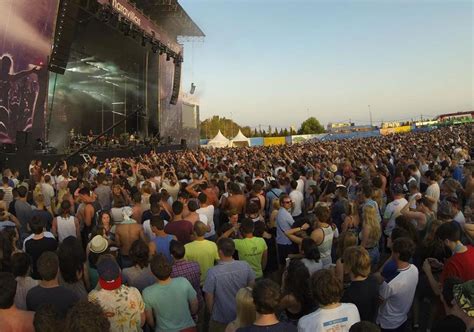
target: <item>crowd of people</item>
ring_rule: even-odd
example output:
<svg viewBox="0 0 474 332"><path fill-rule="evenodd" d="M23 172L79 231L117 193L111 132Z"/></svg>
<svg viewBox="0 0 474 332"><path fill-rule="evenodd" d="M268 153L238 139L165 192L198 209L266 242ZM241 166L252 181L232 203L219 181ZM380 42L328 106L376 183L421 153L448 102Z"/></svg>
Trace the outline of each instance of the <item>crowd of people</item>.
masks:
<svg viewBox="0 0 474 332"><path fill-rule="evenodd" d="M4 169L0 194L0 331L209 331L213 332L302 331L471 331L474 327L474 163L472 159L473 125L444 127L430 132L398 134L383 137L277 146L173 152L99 161L95 159L81 165L62 165L51 170L37 161L31 161L29 176L25 176L12 169Z"/></svg>

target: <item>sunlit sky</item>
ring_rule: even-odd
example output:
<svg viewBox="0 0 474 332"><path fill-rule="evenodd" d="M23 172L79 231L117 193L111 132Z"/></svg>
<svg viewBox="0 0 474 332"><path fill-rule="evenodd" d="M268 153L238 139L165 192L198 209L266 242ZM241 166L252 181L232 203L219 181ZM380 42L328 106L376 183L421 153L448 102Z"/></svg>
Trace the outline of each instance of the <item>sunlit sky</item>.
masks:
<svg viewBox="0 0 474 332"><path fill-rule="evenodd" d="M201 120L216 115L231 117L240 125L289 127L297 126L309 116L316 116L322 123L352 120L358 124L369 124L369 104L374 122L425 117L442 113L473 110L473 5L471 1L421 1L417 0L397 1L374 0L370 1L262 0L179 0L183 7L206 34L204 42L189 42L185 44L185 55L183 88L187 90L192 81L196 84L201 107Z"/></svg>

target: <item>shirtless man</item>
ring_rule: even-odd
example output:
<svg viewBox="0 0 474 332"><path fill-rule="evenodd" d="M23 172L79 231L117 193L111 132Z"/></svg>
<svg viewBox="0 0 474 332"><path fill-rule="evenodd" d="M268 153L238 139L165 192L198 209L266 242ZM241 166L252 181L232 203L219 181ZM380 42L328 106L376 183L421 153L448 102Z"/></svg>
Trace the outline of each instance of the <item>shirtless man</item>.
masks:
<svg viewBox="0 0 474 332"><path fill-rule="evenodd" d="M237 184L233 183L229 185L229 197L228 197L222 202L222 206L221 207L223 211L229 211L235 209L240 216L244 213L246 205L246 199L245 195L242 194L242 192Z"/></svg>
<svg viewBox="0 0 474 332"><path fill-rule="evenodd" d="M81 235L83 246L86 247L89 239L89 235L95 225L95 215L96 209L94 206L95 200L94 196L88 188L84 187L79 190L79 197L80 205L76 214L76 218L80 221L79 222L81 229Z"/></svg>
<svg viewBox="0 0 474 332"><path fill-rule="evenodd" d="M141 225L134 220L129 218L125 218L123 222L116 224L115 238L116 243L120 250L120 258L122 270L124 268L133 266L133 263L129 256L129 251L133 242L141 238L142 240L146 241L143 229Z"/></svg>

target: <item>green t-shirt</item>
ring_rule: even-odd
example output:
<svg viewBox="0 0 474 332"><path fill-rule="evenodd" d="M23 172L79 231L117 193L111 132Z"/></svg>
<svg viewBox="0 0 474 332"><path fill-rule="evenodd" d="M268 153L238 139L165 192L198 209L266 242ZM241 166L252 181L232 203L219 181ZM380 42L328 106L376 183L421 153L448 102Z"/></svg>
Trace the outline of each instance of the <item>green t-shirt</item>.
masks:
<svg viewBox="0 0 474 332"><path fill-rule="evenodd" d="M216 243L208 240L199 241L194 241L185 245L185 259L189 261L193 261L198 263L200 267L201 277L200 281L202 286L203 285L209 269L215 265L215 261L219 260L218 251Z"/></svg>
<svg viewBox="0 0 474 332"><path fill-rule="evenodd" d="M156 323L155 326L155 331L174 332L195 326L195 323L192 318L189 307L189 302L196 299L196 292L188 280L182 277L172 278L171 283L165 285L161 285L157 283L144 289L142 294L145 305L145 310L153 310Z"/></svg>
<svg viewBox="0 0 474 332"><path fill-rule="evenodd" d="M262 256L267 247L266 243L264 239L259 237L251 237L253 238L234 239L235 246L239 256L239 260L245 261L249 264L256 274L256 278L259 278L263 276L262 265Z"/></svg>

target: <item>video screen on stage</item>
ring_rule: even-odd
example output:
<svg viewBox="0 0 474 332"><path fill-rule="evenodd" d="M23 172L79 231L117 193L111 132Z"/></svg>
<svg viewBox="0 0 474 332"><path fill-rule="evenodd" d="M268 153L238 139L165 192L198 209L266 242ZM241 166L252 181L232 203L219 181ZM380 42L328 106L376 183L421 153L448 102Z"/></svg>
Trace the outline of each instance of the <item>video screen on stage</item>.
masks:
<svg viewBox="0 0 474 332"><path fill-rule="evenodd" d="M189 128L196 129L197 127L198 118L197 111L197 105L188 104L183 102L182 107L182 127L185 128Z"/></svg>
<svg viewBox="0 0 474 332"><path fill-rule="evenodd" d="M34 139L43 138L45 123L45 111L48 83L48 75L47 64L51 49L54 27L58 5L58 0L1 0L0 5L1 18L0 23L0 143L15 143L16 131L25 131L32 132Z"/></svg>

